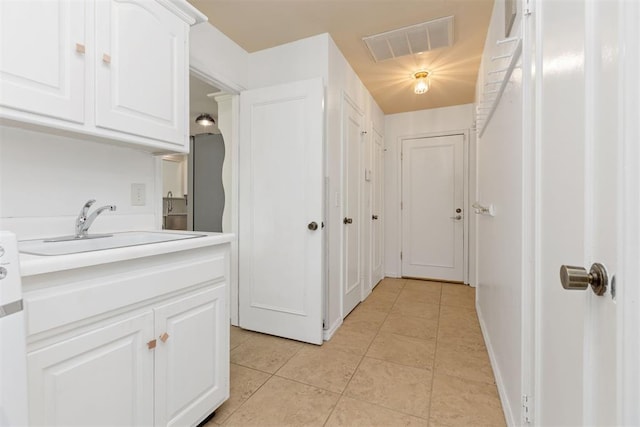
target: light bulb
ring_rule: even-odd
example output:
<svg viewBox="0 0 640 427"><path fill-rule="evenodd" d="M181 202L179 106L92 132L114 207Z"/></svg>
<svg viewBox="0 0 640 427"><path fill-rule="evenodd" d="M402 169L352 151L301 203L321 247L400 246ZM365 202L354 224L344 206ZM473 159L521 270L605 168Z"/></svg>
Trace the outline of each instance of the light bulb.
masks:
<svg viewBox="0 0 640 427"><path fill-rule="evenodd" d="M428 75L429 75L427 71L419 71L414 74L414 78L417 80L414 86L414 92L417 94L421 94L426 93L429 89L429 84Z"/></svg>

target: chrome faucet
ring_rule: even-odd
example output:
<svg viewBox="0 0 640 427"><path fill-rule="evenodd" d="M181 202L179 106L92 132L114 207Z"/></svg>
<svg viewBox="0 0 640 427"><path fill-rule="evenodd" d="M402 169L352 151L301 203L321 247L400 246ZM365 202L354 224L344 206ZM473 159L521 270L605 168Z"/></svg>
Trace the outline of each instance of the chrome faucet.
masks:
<svg viewBox="0 0 640 427"><path fill-rule="evenodd" d="M99 215L106 210L115 211L117 206L113 205L109 205L103 206L95 210L88 216L88 212L90 207L94 204L96 200L92 199L86 202L83 206L76 220L75 228L76 230L75 238L84 238L88 237L88 231L90 227L97 217Z"/></svg>
<svg viewBox="0 0 640 427"><path fill-rule="evenodd" d="M173 208L173 203L172 201L173 195L172 191L168 191L166 198L167 198L167 211L168 213L172 212Z"/></svg>

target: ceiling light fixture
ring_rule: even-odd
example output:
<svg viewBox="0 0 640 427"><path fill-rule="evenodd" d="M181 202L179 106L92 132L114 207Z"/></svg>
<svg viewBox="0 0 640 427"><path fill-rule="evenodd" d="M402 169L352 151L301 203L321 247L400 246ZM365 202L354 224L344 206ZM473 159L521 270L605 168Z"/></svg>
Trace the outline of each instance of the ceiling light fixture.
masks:
<svg viewBox="0 0 640 427"><path fill-rule="evenodd" d="M204 126L210 126L216 123L212 116L207 113L203 113L198 116L195 121L198 124Z"/></svg>
<svg viewBox="0 0 640 427"><path fill-rule="evenodd" d="M429 73L425 70L416 72L413 76L416 80L414 87L414 92L417 94L422 94L426 93L429 89L430 84L429 79Z"/></svg>

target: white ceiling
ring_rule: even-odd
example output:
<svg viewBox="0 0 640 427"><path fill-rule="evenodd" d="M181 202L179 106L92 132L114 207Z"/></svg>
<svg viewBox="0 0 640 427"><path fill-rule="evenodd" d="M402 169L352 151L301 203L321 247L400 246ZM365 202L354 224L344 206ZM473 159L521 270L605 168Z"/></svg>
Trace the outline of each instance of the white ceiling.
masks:
<svg viewBox="0 0 640 427"><path fill-rule="evenodd" d="M474 102L477 74L494 0L188 0L197 8L208 16L209 22L249 52L253 52L322 33L328 32L350 64L384 112L388 114L469 103ZM444 17L454 14L454 46L375 63L362 40L363 37ZM412 74L422 68L431 72L431 89L424 95L414 95Z"/></svg>

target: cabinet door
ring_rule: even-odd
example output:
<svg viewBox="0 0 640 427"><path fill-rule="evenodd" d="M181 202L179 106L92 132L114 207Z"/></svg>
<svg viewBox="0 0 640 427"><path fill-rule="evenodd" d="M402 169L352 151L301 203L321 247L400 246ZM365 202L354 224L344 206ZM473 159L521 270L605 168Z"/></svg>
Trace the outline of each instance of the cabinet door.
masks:
<svg viewBox="0 0 640 427"><path fill-rule="evenodd" d="M100 0L96 6L96 41L97 45L96 84L96 126L146 137L183 146L187 143L186 122L186 96L188 59L187 54L187 29L186 24L155 1L117 0Z"/></svg>
<svg viewBox="0 0 640 427"><path fill-rule="evenodd" d="M0 105L16 110L82 123L84 119L85 70L84 46L85 42L85 5L83 1L60 0L38 1L0 1Z"/></svg>
<svg viewBox="0 0 640 427"><path fill-rule="evenodd" d="M176 425L195 425L212 412L229 397L229 319L226 306L226 288L224 284L219 284L202 292L159 307L155 311L155 321L158 344L156 351L156 374L155 421L157 426ZM162 336L166 333L166 339L163 343Z"/></svg>
<svg viewBox="0 0 640 427"><path fill-rule="evenodd" d="M153 377L154 351L147 348L147 343L153 336L153 312L147 312L83 334L28 354L30 425L67 426L108 425L113 426L140 426L153 424Z"/></svg>

